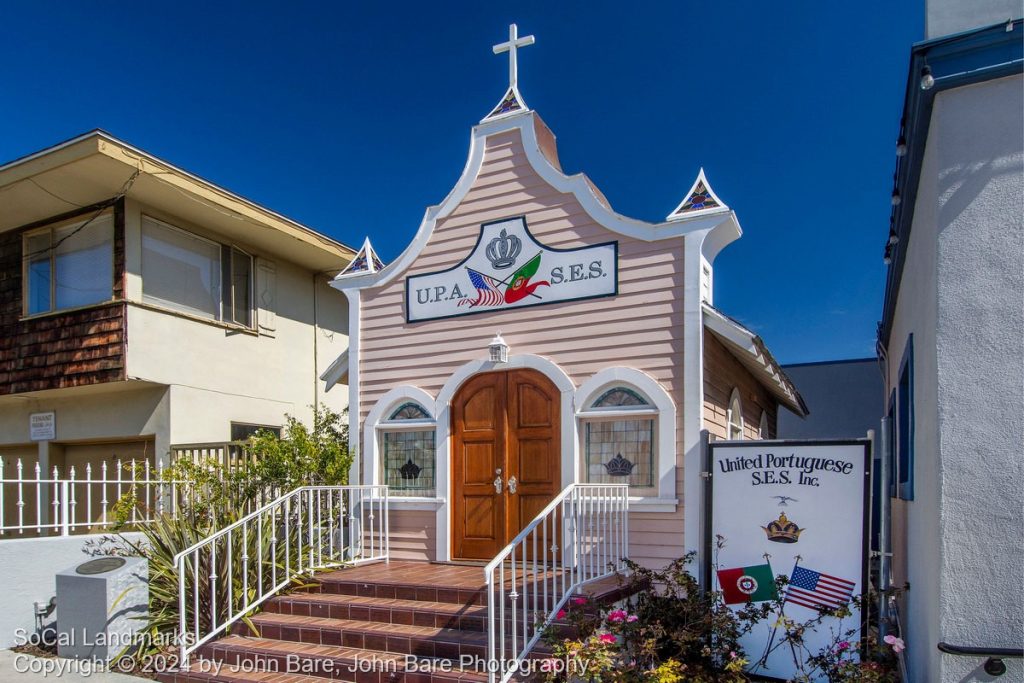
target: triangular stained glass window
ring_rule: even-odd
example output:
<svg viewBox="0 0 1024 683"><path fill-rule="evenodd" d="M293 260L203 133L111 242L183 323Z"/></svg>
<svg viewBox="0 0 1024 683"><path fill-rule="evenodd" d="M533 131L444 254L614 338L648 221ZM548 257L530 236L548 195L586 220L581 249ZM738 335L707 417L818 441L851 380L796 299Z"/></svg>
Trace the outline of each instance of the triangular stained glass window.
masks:
<svg viewBox="0 0 1024 683"><path fill-rule="evenodd" d="M487 118L498 116L507 113L520 110L523 108L514 91L511 88L496 108L489 114Z"/></svg>
<svg viewBox="0 0 1024 683"><path fill-rule="evenodd" d="M694 190L680 206L675 213L679 214L713 208L717 208L721 206L713 197L703 182L698 182Z"/></svg>

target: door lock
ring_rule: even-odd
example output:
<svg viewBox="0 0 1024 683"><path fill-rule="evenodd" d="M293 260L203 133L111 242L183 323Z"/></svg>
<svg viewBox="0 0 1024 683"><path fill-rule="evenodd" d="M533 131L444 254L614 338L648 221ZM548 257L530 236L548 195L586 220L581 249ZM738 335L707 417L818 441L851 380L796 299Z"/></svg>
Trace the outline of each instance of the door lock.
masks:
<svg viewBox="0 0 1024 683"><path fill-rule="evenodd" d="M502 470L501 468L496 468L496 477L493 482L494 487L497 494L501 494L503 490L503 481L501 476Z"/></svg>
<svg viewBox="0 0 1024 683"><path fill-rule="evenodd" d="M518 483L516 478L517 477L513 476L509 478L508 483L508 489L510 494L515 494L517 489L517 485Z"/></svg>

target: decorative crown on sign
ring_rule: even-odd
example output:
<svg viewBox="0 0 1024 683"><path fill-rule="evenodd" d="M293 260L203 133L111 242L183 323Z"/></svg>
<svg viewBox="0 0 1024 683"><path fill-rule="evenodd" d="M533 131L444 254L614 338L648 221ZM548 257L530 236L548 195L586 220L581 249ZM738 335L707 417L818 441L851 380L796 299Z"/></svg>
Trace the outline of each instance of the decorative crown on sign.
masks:
<svg viewBox="0 0 1024 683"><path fill-rule="evenodd" d="M508 235L506 230L502 229L498 237L493 238L488 244L485 253L494 268L499 269L504 269L512 266L521 251L521 240L514 235Z"/></svg>
<svg viewBox="0 0 1024 683"><path fill-rule="evenodd" d="M785 512L781 512L778 519L770 521L767 526L761 527L765 532L769 541L784 543L796 543L805 529L801 529L796 523L789 520L786 516Z"/></svg>

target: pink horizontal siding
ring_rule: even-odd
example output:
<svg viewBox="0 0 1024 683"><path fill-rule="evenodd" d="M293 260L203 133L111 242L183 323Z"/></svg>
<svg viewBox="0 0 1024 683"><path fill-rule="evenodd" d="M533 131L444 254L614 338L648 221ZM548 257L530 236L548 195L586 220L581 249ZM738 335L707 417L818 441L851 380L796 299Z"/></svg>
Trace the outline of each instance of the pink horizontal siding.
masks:
<svg viewBox="0 0 1024 683"><path fill-rule="evenodd" d="M515 354L528 353L547 357L561 367L578 386L599 370L613 366L628 366L647 372L664 386L677 405L676 452L682 452L683 238L647 243L610 232L591 219L572 195L559 192L549 185L529 166L517 132L511 131L488 138L481 171L461 204L437 226L420 255L404 275L384 287L362 291L360 363L360 424L380 397L396 385L415 385L435 396L454 371L465 363L485 357L487 344L499 329ZM475 244L482 223L524 214L532 234L548 247L572 248L612 241L619 242L619 293L618 297L555 304L410 324L404 320L404 277L449 268L461 261ZM634 514L631 534L637 560L661 563L682 553L682 504L674 514ZM681 457L677 456L677 496L683 491Z"/></svg>

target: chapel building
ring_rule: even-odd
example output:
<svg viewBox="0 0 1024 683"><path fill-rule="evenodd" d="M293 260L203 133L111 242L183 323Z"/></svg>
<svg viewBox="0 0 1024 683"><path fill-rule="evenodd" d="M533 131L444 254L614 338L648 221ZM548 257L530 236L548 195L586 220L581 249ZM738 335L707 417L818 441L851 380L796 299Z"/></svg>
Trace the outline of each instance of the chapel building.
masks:
<svg viewBox="0 0 1024 683"><path fill-rule="evenodd" d="M702 432L714 439L775 439L779 408L806 415L803 400L759 337L712 306L715 256L742 234L736 214L714 193L702 170L683 200L662 223L649 223L619 215L586 175L563 173L553 134L519 94L515 75L515 43L512 39L510 85L499 105L472 130L468 161L458 182L441 204L428 208L414 239L396 260L384 266L368 240L349 268L332 282L349 300L350 348L337 364L348 377L352 443L358 452L352 482L390 485L390 557L428 561L491 560L564 488L575 483L629 484L629 557L649 566L660 566L700 546L702 517Z"/></svg>

